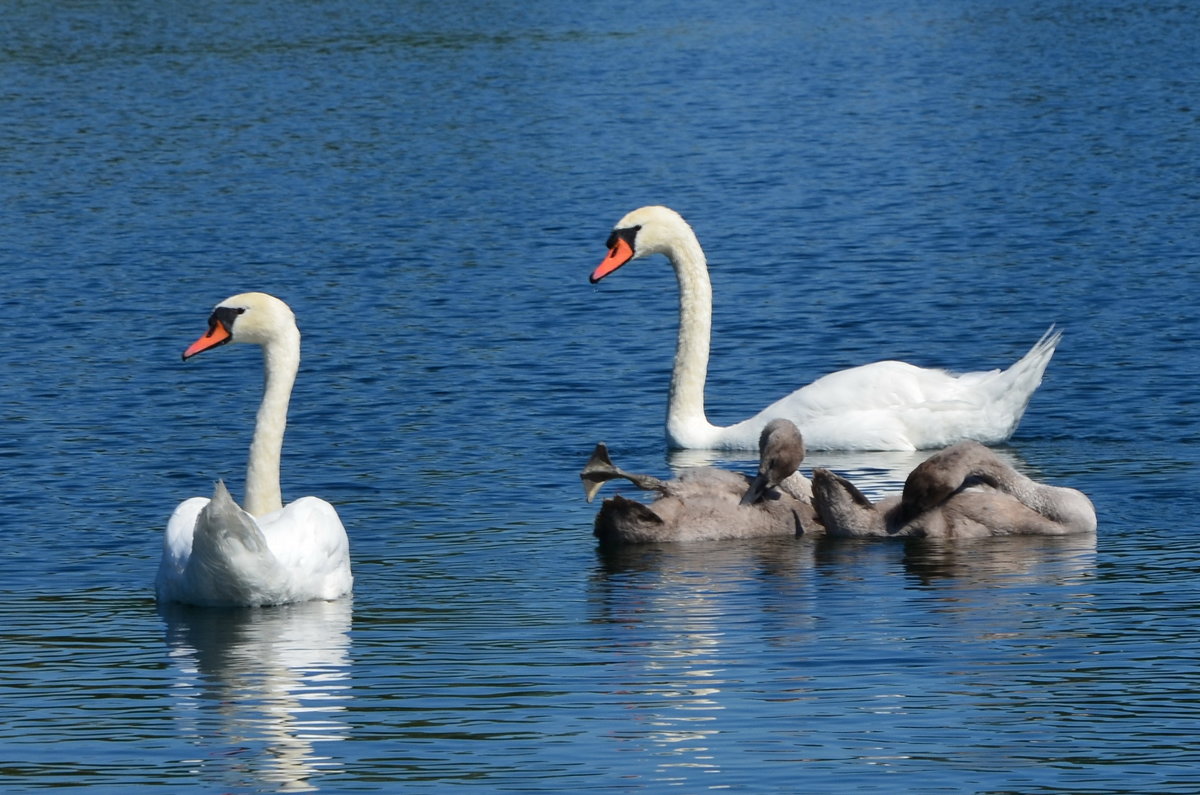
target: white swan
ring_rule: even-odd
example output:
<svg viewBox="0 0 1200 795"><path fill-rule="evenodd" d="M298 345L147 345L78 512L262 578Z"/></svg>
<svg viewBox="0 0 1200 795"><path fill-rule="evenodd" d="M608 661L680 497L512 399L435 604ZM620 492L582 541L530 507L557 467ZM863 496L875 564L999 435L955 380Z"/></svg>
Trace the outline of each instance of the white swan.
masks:
<svg viewBox="0 0 1200 795"><path fill-rule="evenodd" d="M266 381L250 450L246 480L246 511L238 507L222 482L217 482L212 500L198 496L181 502L168 522L156 582L158 600L213 606L255 606L338 598L350 592L352 584L347 535L334 507L317 497L303 497L283 507L280 486L280 459L289 400L300 362L300 335L292 311L283 301L263 293L243 293L225 300L214 309L208 321L208 331L183 353L184 359L227 342L250 342L263 347Z"/></svg>
<svg viewBox="0 0 1200 795"><path fill-rule="evenodd" d="M757 476L752 480L740 473L706 467L687 470L675 479L666 482L652 476L628 473L614 466L603 443L598 444L580 475L589 503L607 480L625 478L641 489L658 492L658 497L650 506L618 495L604 501L594 521L594 534L603 547L643 543L668 543L768 537L792 537L817 528L816 513L811 503L811 483L796 470L804 456L804 445L798 429L789 420L775 419L765 427L760 437L760 462Z"/></svg>
<svg viewBox="0 0 1200 795"><path fill-rule="evenodd" d="M1005 371L974 372L958 375L896 361L882 361L829 374L777 401L752 418L725 428L710 424L704 411L704 387L710 347L712 293L705 257L692 228L675 212L667 207L651 206L632 211L618 222L606 243L609 253L589 277L593 284L632 260L658 253L666 255L675 269L680 291L680 317L676 353L668 400L666 430L669 446L682 449L753 449L765 422L781 415L798 424L808 447L815 450L909 450L941 447L965 438L996 444L1012 435L1062 335L1051 328L1021 360Z"/></svg>
<svg viewBox="0 0 1200 795"><path fill-rule="evenodd" d="M836 537L881 538L972 538L1008 535L1062 535L1096 532L1097 522L1094 507L1088 497L1078 490L1039 483L1015 470L989 449L973 441L962 441L937 453L915 468L908 476L901 496L885 498L875 505L848 480L820 467L813 471L813 504L828 535Z"/></svg>

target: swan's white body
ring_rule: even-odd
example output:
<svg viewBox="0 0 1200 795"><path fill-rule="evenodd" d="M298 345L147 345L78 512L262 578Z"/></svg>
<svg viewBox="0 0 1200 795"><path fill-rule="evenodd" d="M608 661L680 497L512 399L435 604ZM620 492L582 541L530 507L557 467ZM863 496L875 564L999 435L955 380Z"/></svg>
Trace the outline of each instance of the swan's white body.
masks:
<svg viewBox="0 0 1200 795"><path fill-rule="evenodd" d="M728 427L715 426L705 417L704 392L711 336L712 292L705 256L692 229L678 214L666 207L650 206L633 211L617 223L609 242L609 254L590 276L593 283L632 260L661 252L674 266L680 290L680 319L675 360L668 399L666 433L669 446L680 449L754 449L765 423L776 417L786 417L798 425L810 450L911 450L941 447L966 438L990 444L1004 441L1013 433L1062 335L1051 328L1025 356L1008 369L956 374L895 361L882 361L829 374L775 402L751 418Z"/></svg>
<svg viewBox="0 0 1200 795"><path fill-rule="evenodd" d="M222 482L218 482L212 499L197 497L181 502L168 522L156 582L158 599L210 606L260 606L321 599L335 599L350 592L352 585L347 534L333 506L317 497L305 497L282 506L279 466L288 405L299 363L301 339L291 311L282 301L262 293L245 293L225 300L213 311L208 332L189 348L184 358L224 342L251 342L263 346L266 382L248 462L246 484L246 510L239 509Z"/></svg>

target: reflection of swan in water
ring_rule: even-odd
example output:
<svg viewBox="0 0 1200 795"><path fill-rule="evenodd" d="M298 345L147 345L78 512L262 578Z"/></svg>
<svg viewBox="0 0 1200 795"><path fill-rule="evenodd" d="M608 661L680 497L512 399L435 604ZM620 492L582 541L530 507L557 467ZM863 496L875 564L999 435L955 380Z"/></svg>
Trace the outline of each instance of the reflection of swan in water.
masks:
<svg viewBox="0 0 1200 795"><path fill-rule="evenodd" d="M1071 582L1084 579L1095 570L1097 535L1084 533L1062 536L1013 536L993 537L962 542L935 540L912 544L906 548L903 563L907 573L925 583L952 578L960 582L963 588L976 590L999 581L1010 587L1020 584L1055 582Z"/></svg>
<svg viewBox="0 0 1200 795"><path fill-rule="evenodd" d="M165 620L168 651L175 678L173 686L178 705L174 713L183 724L180 735L204 752L197 754L197 777L223 789L245 787L295 792L318 789L315 780L332 769L333 754L319 752L318 744L346 739L350 728L341 717L349 702L351 599L328 602L316 601L265 609L212 609L160 603L159 610Z"/></svg>
<svg viewBox="0 0 1200 795"><path fill-rule="evenodd" d="M1025 594L1017 586L1085 581L1096 572L1097 535L1084 533L1060 536L996 536L973 539L903 539L894 544L880 544L870 539L821 538L813 546L813 560L828 579L880 578L900 563L906 575L921 586L950 580L952 589L961 589L994 601L1002 594Z"/></svg>
<svg viewBox="0 0 1200 795"><path fill-rule="evenodd" d="M996 643L995 637L1009 631L1052 658L1058 640L1079 622L1059 620L1064 610L1094 610L1095 535L1054 537L1001 537L954 543L935 541L888 544L850 540L760 539L734 544L598 548L587 588L587 618L605 658L601 680L629 718L624 727L601 738L604 748L613 747L643 777L628 788L665 788L664 779L681 791L700 791L718 780L738 790L739 776L751 763L740 750L758 727L790 727L763 741L782 740L781 757L811 741L820 754L819 730L794 718L801 713L827 716L835 726L840 705L852 702L868 718L929 685L922 670L932 664L921 656L956 649L959 639L985 654L1019 647ZM879 649L913 651L912 665L887 666L886 690L863 683L871 693L897 695L869 700L853 696L857 684L836 672L877 666ZM899 725L884 718L879 723L885 730ZM746 701L756 699L749 721ZM974 685L976 678L970 670L964 677Z"/></svg>
<svg viewBox="0 0 1200 795"><path fill-rule="evenodd" d="M744 670L747 636L777 638L808 634L821 611L813 598L812 543L805 539L755 538L734 544L642 545L596 548L597 561L588 586L589 621L600 635L612 694L630 716L626 727L605 737L651 781L668 781L686 792L703 789L740 762L731 751L731 739L745 733L746 724L735 720L739 702L747 697Z"/></svg>

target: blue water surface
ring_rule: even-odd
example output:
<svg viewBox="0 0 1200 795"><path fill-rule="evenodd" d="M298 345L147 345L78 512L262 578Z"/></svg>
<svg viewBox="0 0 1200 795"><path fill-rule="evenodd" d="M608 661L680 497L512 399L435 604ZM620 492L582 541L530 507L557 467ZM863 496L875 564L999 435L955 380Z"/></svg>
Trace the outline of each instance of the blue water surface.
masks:
<svg viewBox="0 0 1200 795"><path fill-rule="evenodd" d="M1200 660L1197 532L1200 225L1200 5L1056 0L991 2L508 2L13 0L0 15L0 534L0 790L109 792L740 791L927 793L1193 793L1200 790ZM1054 322L1065 337L1005 454L1030 475L1088 492L1100 516L1097 537L913 544L778 541L598 552L576 473L601 439L625 469L659 473L700 461L749 470L745 455L667 455L662 424L677 319L675 278L662 258L636 262L594 288L587 284L613 222L647 202L671 205L691 221L710 259L716 307L707 404L714 423L732 423L826 372L887 357L964 371L1008 366ZM235 345L180 363L215 302L247 289L275 293L295 308L305 339L282 464L285 499L313 493L335 503L350 534L356 585L352 600L254 611L156 606L152 586L165 521L177 503L224 478L239 495L261 382L258 350ZM919 455L823 454L808 462L844 470L875 495L895 492Z"/></svg>

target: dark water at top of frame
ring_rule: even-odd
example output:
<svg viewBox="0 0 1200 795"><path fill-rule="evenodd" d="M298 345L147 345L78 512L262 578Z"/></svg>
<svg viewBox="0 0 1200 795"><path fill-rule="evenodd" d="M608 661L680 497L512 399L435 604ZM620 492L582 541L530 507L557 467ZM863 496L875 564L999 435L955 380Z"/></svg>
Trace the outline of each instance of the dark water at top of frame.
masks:
<svg viewBox="0 0 1200 795"><path fill-rule="evenodd" d="M0 789L181 792L505 790L652 792L667 789L986 793L1196 792L1200 788L1197 506L1200 111L1199 8L1163 2L843 3L63 2L16 0L0 14L0 723ZM1066 336L1005 455L1033 476L1086 490L1101 516L1097 538L1000 539L968 544L762 542L598 553L575 473L599 439L627 469L657 472L702 460L748 469L746 457L667 456L661 426L675 330L675 282L662 259L638 262L593 289L586 282L612 224L630 208L668 203L692 222L710 259L716 304L708 402L712 420L729 424L827 371L886 357L961 370L1007 366L1055 322ZM223 476L238 495L260 382L258 351L234 347L179 363L216 301L250 288L278 294L297 310L305 347L284 453L284 497L318 494L336 504L351 536L356 585L351 601L246 611L158 610L151 591L163 525L175 505ZM849 473L875 495L894 491L919 455L827 453L812 460Z"/></svg>

